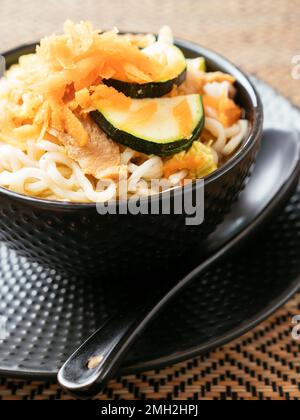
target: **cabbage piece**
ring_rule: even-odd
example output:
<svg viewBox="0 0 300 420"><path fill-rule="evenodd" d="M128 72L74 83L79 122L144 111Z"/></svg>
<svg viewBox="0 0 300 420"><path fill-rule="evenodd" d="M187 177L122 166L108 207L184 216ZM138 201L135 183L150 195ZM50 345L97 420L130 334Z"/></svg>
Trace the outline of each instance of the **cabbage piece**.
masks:
<svg viewBox="0 0 300 420"><path fill-rule="evenodd" d="M211 147L205 145L199 141L195 141L192 145L189 150L181 152L175 155L171 158L166 161L164 165L164 174L167 178L171 175L179 171L183 170L187 171L186 179L199 179L204 177L215 171L217 167L215 160L213 151Z"/></svg>

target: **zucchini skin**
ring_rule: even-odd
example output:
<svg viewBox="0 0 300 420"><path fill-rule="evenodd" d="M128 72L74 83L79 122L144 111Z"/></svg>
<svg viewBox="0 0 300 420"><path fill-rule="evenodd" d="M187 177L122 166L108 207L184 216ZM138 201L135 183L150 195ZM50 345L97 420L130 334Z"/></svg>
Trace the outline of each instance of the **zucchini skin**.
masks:
<svg viewBox="0 0 300 420"><path fill-rule="evenodd" d="M179 86L186 80L187 72L187 67L183 72L175 78L164 82L153 82L142 84L125 82L114 79L109 79L103 80L103 83L110 87L112 87L126 95L126 96L134 99L157 98L161 97L166 95L172 91L174 85Z"/></svg>
<svg viewBox="0 0 300 420"><path fill-rule="evenodd" d="M184 139L173 142L161 144L141 139L121 130L117 129L109 122L106 119L100 111L94 111L89 114L105 133L109 137L113 140L136 151L149 155L153 154L162 157L166 157L185 150L191 146L193 142L199 138L205 124L205 116L203 115L198 125L194 130L190 139Z"/></svg>

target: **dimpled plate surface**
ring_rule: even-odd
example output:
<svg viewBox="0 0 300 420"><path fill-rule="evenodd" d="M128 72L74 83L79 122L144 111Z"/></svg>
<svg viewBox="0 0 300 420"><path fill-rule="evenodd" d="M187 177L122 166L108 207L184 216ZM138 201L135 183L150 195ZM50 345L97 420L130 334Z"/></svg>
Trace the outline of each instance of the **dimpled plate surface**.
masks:
<svg viewBox="0 0 300 420"><path fill-rule="evenodd" d="M255 246L251 243L236 256L217 266L200 279L196 279L171 305L167 307L145 332L127 358L123 371L128 372L157 367L196 355L245 332L249 327L258 322L287 297L297 284L297 278L300 272L300 185L297 191L279 217L266 227L260 238L256 239ZM57 370L65 360L80 344L83 340L117 310L119 304L126 296L116 291L112 284L63 277L8 250L4 245L0 245L0 315L6 318L7 337L0 343L0 373L10 376L25 377L55 377ZM255 81L265 104L266 127L277 127L281 120L280 128L300 128L299 112L286 100L262 82Z"/></svg>

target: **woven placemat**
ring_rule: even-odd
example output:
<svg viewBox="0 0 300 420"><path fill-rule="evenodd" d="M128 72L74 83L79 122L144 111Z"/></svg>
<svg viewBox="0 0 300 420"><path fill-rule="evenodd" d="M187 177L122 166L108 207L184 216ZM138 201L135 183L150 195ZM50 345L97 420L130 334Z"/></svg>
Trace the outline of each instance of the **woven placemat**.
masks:
<svg viewBox="0 0 300 420"><path fill-rule="evenodd" d="M120 378L111 382L108 388L99 398L100 400L115 399L131 400L136 399L170 399L174 400L229 399L274 399L279 400L300 399L300 365L299 361L300 347L300 341L292 340L292 318L300 312L300 293L295 298L268 320L254 330L238 340L207 355L184 362L165 369ZM2 399L12 399L16 400L29 399L43 400L47 399L70 399L55 384L40 382L15 381L8 379L0 379L0 395Z"/></svg>
<svg viewBox="0 0 300 420"><path fill-rule="evenodd" d="M44 1L42 8L40 0L1 0L0 27L1 50L6 50L19 44L33 41L48 33L60 31L65 19L70 18L76 20L90 19L100 28L118 27L124 30L156 31L163 24L170 24L177 36L194 41L211 48L224 55L246 70L271 84L300 107L300 82L292 78L292 58L300 53L300 38L299 33L300 9L299 0L261 0L257 2L250 0L212 0L208 2L200 0L143 0L84 0L58 0ZM300 342L291 339L292 317L300 313L300 293L271 318L246 336L204 357L200 357L159 371L124 377L111 382L100 399L278 399L300 399ZM0 379L0 399L69 399L55 384L40 382L29 382Z"/></svg>

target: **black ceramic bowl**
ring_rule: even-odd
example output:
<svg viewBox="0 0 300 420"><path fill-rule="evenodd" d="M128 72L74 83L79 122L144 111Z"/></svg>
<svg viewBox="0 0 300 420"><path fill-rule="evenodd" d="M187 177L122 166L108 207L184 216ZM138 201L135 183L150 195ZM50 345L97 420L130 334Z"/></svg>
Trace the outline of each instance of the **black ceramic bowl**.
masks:
<svg viewBox="0 0 300 420"><path fill-rule="evenodd" d="M190 42L177 41L177 45L181 48L187 57L205 56L210 71L220 70L233 75L237 81L237 101L244 108L251 127L249 135L238 152L222 167L205 179L205 221L199 226L187 226L185 222L186 214L178 215L113 215L109 214L101 216L97 213L95 204L75 204L41 200L16 194L0 187L0 239L20 253L47 266L69 274L83 276L95 276L128 275L175 262L193 247L201 247L201 243L222 221L243 188L249 175L259 148L262 134L263 116L262 104L256 91L246 75L225 59L210 51ZM17 61L20 56L34 51L34 45L20 47L5 54L8 67ZM193 186L194 190L201 184L197 183ZM157 199L161 201L161 194Z"/></svg>

